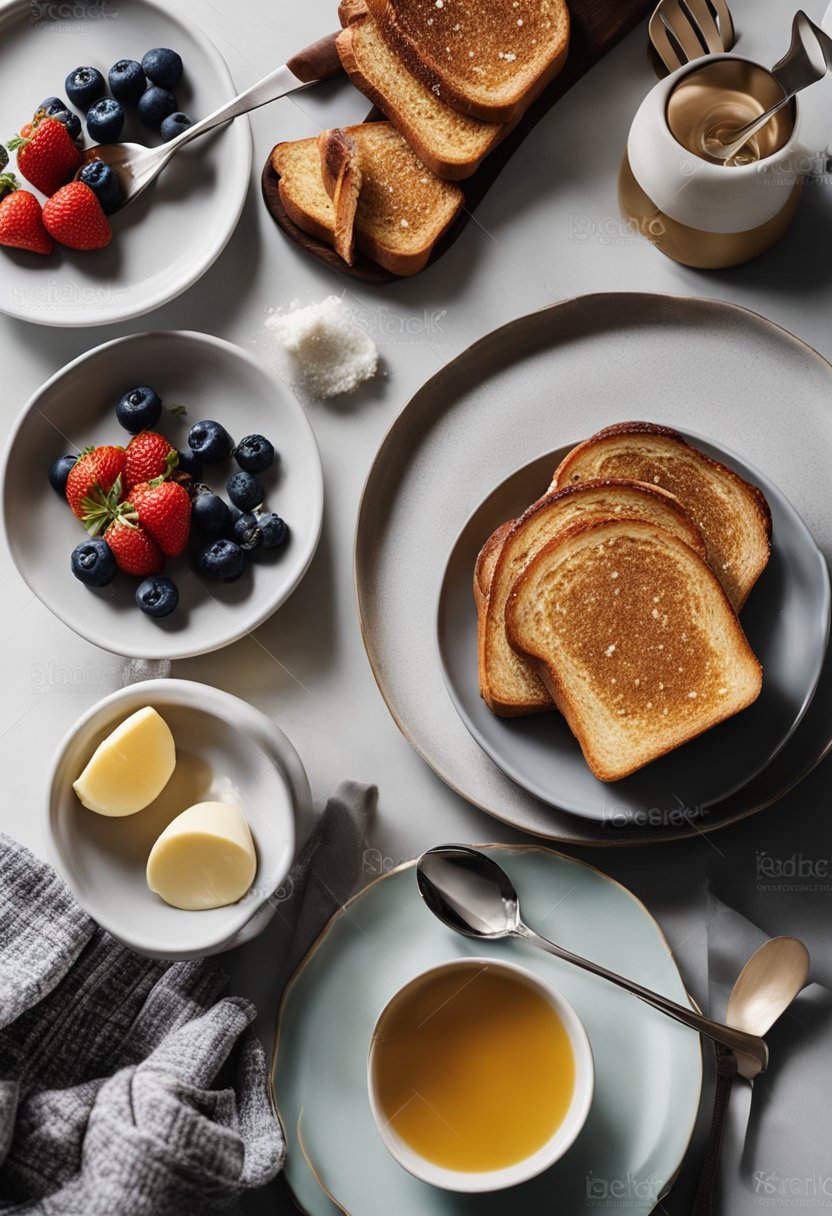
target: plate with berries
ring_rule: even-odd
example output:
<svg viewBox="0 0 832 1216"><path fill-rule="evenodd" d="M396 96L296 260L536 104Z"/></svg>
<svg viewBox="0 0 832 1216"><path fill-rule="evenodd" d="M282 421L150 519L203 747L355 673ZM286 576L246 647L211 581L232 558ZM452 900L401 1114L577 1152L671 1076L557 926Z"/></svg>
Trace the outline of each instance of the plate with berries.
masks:
<svg viewBox="0 0 832 1216"><path fill-rule="evenodd" d="M104 649L135 658L176 660L222 648L259 626L290 596L312 561L322 529L323 477L316 441L303 409L278 378L245 351L217 337L194 332L172 331L131 335L103 344L71 362L42 386L25 406L9 440L2 469L3 521L7 542L21 576L44 604L80 635Z"/></svg>
<svg viewBox="0 0 832 1216"><path fill-rule="evenodd" d="M250 181L251 131L244 117L182 151L151 189L124 210L118 210L121 192L115 172L100 159L82 166L81 153L98 145L127 141L154 147L172 138L237 94L223 56L204 34L152 0L133 0L116 11L106 0L83 6L34 4L29 0L14 0L0 9L0 70L4 95L0 108L0 311L35 323L75 327L113 323L144 314L174 298L200 278L223 250L238 223Z"/></svg>

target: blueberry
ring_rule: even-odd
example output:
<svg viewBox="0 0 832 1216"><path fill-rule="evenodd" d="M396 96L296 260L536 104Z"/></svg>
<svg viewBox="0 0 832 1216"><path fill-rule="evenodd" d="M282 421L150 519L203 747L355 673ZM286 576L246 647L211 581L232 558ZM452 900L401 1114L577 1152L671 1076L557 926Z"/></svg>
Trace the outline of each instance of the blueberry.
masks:
<svg viewBox="0 0 832 1216"><path fill-rule="evenodd" d="M217 535L224 532L229 524L229 508L222 498L211 492L199 494L193 501L191 518L193 524L204 532L213 535Z"/></svg>
<svg viewBox="0 0 832 1216"><path fill-rule="evenodd" d="M59 111L64 111L69 109L68 104L61 97L51 96L42 101L38 109L44 111L47 116L52 116Z"/></svg>
<svg viewBox="0 0 832 1216"><path fill-rule="evenodd" d="M72 455L65 455L57 459L51 466L48 472L48 479L49 483L58 495L65 498L67 480L70 471L77 461L77 457Z"/></svg>
<svg viewBox="0 0 832 1216"><path fill-rule="evenodd" d="M262 535L262 544L264 549L273 549L281 547L287 540L289 532L288 526L284 520L274 512L262 512L257 515L257 522Z"/></svg>
<svg viewBox="0 0 832 1216"><path fill-rule="evenodd" d="M141 120L148 128L159 130L163 121L177 110L176 98L172 94L163 88L154 85L148 88L142 95L138 103L138 113Z"/></svg>
<svg viewBox="0 0 832 1216"><path fill-rule="evenodd" d="M61 109L53 112L50 116L62 123L65 127L71 139L78 140L81 134L81 121L77 115L67 109Z"/></svg>
<svg viewBox="0 0 832 1216"><path fill-rule="evenodd" d="M146 386L138 386L125 391L116 404L116 416L119 423L124 429L134 435L145 429L152 429L158 422L162 412L162 400L153 389Z"/></svg>
<svg viewBox="0 0 832 1216"><path fill-rule="evenodd" d="M99 143L112 143L117 142L121 135L124 124L124 110L118 101L109 97L102 97L92 103L87 114L87 130L90 138Z"/></svg>
<svg viewBox="0 0 832 1216"><path fill-rule="evenodd" d="M168 576L152 576L143 580L138 587L135 594L135 599L138 606L143 612L152 617L159 618L168 616L177 608L179 601L179 592L174 582Z"/></svg>
<svg viewBox="0 0 832 1216"><path fill-rule="evenodd" d="M194 453L201 457L208 464L218 464L229 457L234 447L233 441L226 430L219 423L209 420L204 420L194 424L191 428L188 435L188 444Z"/></svg>
<svg viewBox="0 0 832 1216"><path fill-rule="evenodd" d="M263 540L263 535L258 523L257 516L249 512L239 514L232 527L232 538L240 547L245 552L251 551L259 547Z"/></svg>
<svg viewBox="0 0 832 1216"><path fill-rule="evenodd" d="M145 74L153 83L166 89L173 89L181 79L183 72L183 65L181 57L174 51L168 48L155 48L150 50L142 57L141 66Z"/></svg>
<svg viewBox="0 0 832 1216"><path fill-rule="evenodd" d="M71 569L74 576L87 586L98 587L106 586L113 580L117 568L114 556L105 540L101 538L93 538L85 541L76 546L71 555Z"/></svg>
<svg viewBox="0 0 832 1216"><path fill-rule="evenodd" d="M118 209L123 197L121 186L117 175L111 166L100 160L95 160L84 165L79 173L78 178L92 189L105 213L109 214Z"/></svg>
<svg viewBox="0 0 832 1216"><path fill-rule="evenodd" d="M65 88L71 103L86 111L95 100L104 96L106 92L106 83L100 71L90 66L84 66L75 69L66 77Z"/></svg>
<svg viewBox="0 0 832 1216"><path fill-rule="evenodd" d="M194 453L188 448L184 450L179 450L178 470L186 473L196 481L202 476L203 466L202 459Z"/></svg>
<svg viewBox="0 0 832 1216"><path fill-rule="evenodd" d="M240 471L232 474L228 479L226 485L227 494L232 503L243 511L250 511L263 502L265 496L265 492L261 481L254 475L245 471Z"/></svg>
<svg viewBox="0 0 832 1216"><path fill-rule="evenodd" d="M108 82L112 95L120 101L132 103L137 102L144 92L147 86L145 75L140 63L130 59L119 59L110 69L108 75Z"/></svg>
<svg viewBox="0 0 832 1216"><path fill-rule="evenodd" d="M164 119L161 125L160 132L164 141L169 141L175 138L193 125L193 120L187 115L179 110Z"/></svg>
<svg viewBox="0 0 832 1216"><path fill-rule="evenodd" d="M273 445L261 435L255 434L244 437L238 444L234 452L235 460L241 469L254 474L262 472L270 466L274 460L275 452Z"/></svg>
<svg viewBox="0 0 832 1216"><path fill-rule="evenodd" d="M200 551L198 558L198 567L201 573L212 580L232 582L240 578L245 568L245 554L238 544L226 539L216 539Z"/></svg>

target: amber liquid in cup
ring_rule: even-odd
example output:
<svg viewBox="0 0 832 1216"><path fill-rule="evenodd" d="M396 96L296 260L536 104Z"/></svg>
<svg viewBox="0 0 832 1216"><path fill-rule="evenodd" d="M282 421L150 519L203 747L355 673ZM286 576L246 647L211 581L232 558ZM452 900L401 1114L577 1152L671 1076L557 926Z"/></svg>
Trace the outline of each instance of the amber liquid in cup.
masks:
<svg viewBox="0 0 832 1216"><path fill-rule="evenodd" d="M383 1016L373 1041L371 1062L377 1099L384 1119L410 1148L428 1161L451 1170L484 1172L511 1166L531 1156L550 1140L569 1110L575 1084L575 1059L566 1029L548 1000L519 976L478 964L431 974L423 982L402 991Z"/></svg>

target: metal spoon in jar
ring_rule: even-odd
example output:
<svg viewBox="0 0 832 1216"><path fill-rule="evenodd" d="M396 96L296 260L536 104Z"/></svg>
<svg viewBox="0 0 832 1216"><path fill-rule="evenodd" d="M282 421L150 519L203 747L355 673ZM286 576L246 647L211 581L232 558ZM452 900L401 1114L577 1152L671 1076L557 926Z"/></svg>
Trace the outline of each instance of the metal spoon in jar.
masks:
<svg viewBox="0 0 832 1216"><path fill-rule="evenodd" d="M445 845L429 850L417 862L417 881L420 893L428 908L448 927L468 937L488 940L515 937L528 941L549 953L613 983L676 1020L753 1061L757 1072L764 1070L768 1061L768 1049L762 1038L714 1021L595 963L572 953L538 934L522 921L517 893L508 875L496 862L478 850L462 845Z"/></svg>

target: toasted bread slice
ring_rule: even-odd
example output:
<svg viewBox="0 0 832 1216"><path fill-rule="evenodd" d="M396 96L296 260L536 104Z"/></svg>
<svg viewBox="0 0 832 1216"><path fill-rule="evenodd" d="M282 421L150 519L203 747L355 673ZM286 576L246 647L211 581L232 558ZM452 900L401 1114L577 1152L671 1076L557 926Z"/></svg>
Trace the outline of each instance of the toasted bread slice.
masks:
<svg viewBox="0 0 832 1216"><path fill-rule="evenodd" d="M569 38L569 15L564 0L417 0L368 0L368 6L384 39L404 63L441 101L462 113L493 123L515 122L566 61Z"/></svg>
<svg viewBox="0 0 832 1216"><path fill-rule="evenodd" d="M474 594L478 609L487 600L496 563L504 541L514 525L515 520L508 520L498 526L488 538L479 552L475 566L474 583Z"/></svg>
<svg viewBox="0 0 832 1216"><path fill-rule="evenodd" d="M550 494L531 506L510 529L497 556L487 599L479 610L478 629L478 661L481 695L491 710L500 716L514 716L550 710L554 707L549 690L532 666L510 646L506 632L506 606L516 580L540 549L565 528L579 521L606 519L631 519L646 520L673 533L704 558L705 548L701 535L673 496L656 488L618 478L581 483ZM619 588L613 587L609 593L617 597Z"/></svg>
<svg viewBox="0 0 832 1216"><path fill-rule="evenodd" d="M559 465L552 485L559 488L588 478L611 477L631 478L665 488L674 494L703 534L711 567L721 581L735 610L739 611L769 559L771 544L771 513L762 492L730 469L700 452L673 429L645 422L625 422L602 430L578 446Z"/></svg>
<svg viewBox="0 0 832 1216"><path fill-rule="evenodd" d="M423 165L396 130L387 122L362 124L343 129L355 141L361 166L362 184L355 217L356 246L393 274L412 276L424 267L437 240L450 225L462 205L463 195L459 187L438 178ZM320 154L316 138L278 144L271 153L271 165L279 177L280 198L287 213L295 224L318 239L335 244L335 211L323 180Z"/></svg>
<svg viewBox="0 0 832 1216"><path fill-rule="evenodd" d="M362 180L358 148L355 139L340 129L324 130L317 138L323 184L332 202L333 212L333 242L335 250L350 266L354 259L355 232L354 227Z"/></svg>
<svg viewBox="0 0 832 1216"><path fill-rule="evenodd" d="M505 612L510 644L536 667L576 737L593 774L604 782L619 780L750 705L760 693L763 673L718 579L706 562L677 536L645 520L609 520L574 524L545 544L515 583Z"/></svg>
<svg viewBox="0 0 832 1216"><path fill-rule="evenodd" d="M353 83L394 125L425 164L440 177L451 180L460 180L471 175L510 129L509 125L489 123L459 113L448 106L417 76L410 72L383 39L363 0L344 0L339 11L344 28L336 40L336 46L343 66Z"/></svg>

